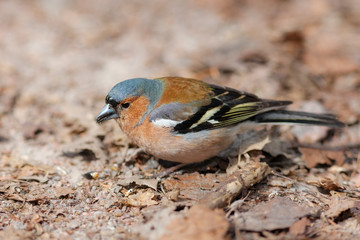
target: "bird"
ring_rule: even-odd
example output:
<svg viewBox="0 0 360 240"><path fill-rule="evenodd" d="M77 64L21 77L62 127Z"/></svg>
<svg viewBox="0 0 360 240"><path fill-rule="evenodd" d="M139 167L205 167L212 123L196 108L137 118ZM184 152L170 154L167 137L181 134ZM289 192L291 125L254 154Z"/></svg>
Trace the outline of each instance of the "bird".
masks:
<svg viewBox="0 0 360 240"><path fill-rule="evenodd" d="M189 78L177 77L162 77L153 79L143 78L135 78L122 81L116 84L110 91L105 99L105 106L95 119L99 124L111 119L115 119L121 129L131 141L148 153L160 159L185 164L198 163L215 156L227 148L236 138L238 134L263 124L294 124L317 125L335 128L341 128L346 125L337 119L334 115L285 110L284 108L293 102L289 101L262 99L253 94L231 88L207 83L203 81Z"/></svg>

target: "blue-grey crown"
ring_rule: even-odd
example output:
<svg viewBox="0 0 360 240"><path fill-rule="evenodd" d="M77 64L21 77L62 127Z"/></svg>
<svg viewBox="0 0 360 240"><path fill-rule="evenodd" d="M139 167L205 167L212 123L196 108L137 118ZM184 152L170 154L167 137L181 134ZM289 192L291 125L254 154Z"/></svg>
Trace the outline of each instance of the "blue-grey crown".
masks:
<svg viewBox="0 0 360 240"><path fill-rule="evenodd" d="M149 100L149 104L145 113L140 123L144 120L146 116L156 105L160 98L162 94L164 82L160 80L155 79L137 78L125 80L117 84L111 89L106 98L107 104L113 102L118 104L127 98L137 96L144 96Z"/></svg>

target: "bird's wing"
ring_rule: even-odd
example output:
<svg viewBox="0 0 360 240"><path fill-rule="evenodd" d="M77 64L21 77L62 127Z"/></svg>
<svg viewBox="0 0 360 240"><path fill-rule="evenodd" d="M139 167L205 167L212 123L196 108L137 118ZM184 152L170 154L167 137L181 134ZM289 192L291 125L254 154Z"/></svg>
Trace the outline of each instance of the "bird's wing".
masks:
<svg viewBox="0 0 360 240"><path fill-rule="evenodd" d="M171 103L160 106L154 109L150 114L149 120L158 125L164 127L172 127L174 132L181 134L231 126L246 120L260 113L283 107L291 103L288 101L274 101L261 99L254 95L249 93L215 85L209 85L211 92L208 99L198 100L186 104L180 103Z"/></svg>
<svg viewBox="0 0 360 240"><path fill-rule="evenodd" d="M204 104L200 103L200 101L196 101L189 103L180 103L176 102L162 105L152 110L149 115L149 120L156 125L163 127L173 127L186 121L192 118L199 110Z"/></svg>

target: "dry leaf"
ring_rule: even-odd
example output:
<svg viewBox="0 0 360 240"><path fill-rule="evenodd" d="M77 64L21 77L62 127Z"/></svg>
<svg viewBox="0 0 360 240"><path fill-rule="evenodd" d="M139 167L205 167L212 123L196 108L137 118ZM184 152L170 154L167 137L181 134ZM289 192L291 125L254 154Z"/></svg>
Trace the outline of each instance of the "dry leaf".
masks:
<svg viewBox="0 0 360 240"><path fill-rule="evenodd" d="M220 240L225 239L227 231L231 224L225 219L225 214L222 209L210 210L210 209L200 205L195 205L187 212L183 218L176 218L169 223L166 227L166 233L159 238L161 240L175 240L179 239L196 240Z"/></svg>
<svg viewBox="0 0 360 240"><path fill-rule="evenodd" d="M180 191L179 189L175 189L175 190L170 191L166 193L167 198L172 201L176 201L174 202L178 201L179 195L180 195Z"/></svg>
<svg viewBox="0 0 360 240"><path fill-rule="evenodd" d="M153 178L151 179L144 179L138 176L133 176L129 177L117 180L117 183L120 185L125 187L130 185L130 184L134 183L138 186L146 186L152 188L152 189L157 190L158 182L158 180Z"/></svg>
<svg viewBox="0 0 360 240"><path fill-rule="evenodd" d="M357 207L356 208L360 209L360 201L356 201L354 200L336 197L333 197L330 202L329 204L329 208L325 213L326 216L330 218L334 218L336 217L343 212L351 208Z"/></svg>
<svg viewBox="0 0 360 240"><path fill-rule="evenodd" d="M158 205L154 205L143 209L142 213L145 221L139 224L134 227L135 232L136 232L145 239L153 240L157 240L164 234L166 229L166 225L170 223L173 219L179 216L183 216L185 211L176 211L176 206L174 205L167 207L162 206Z"/></svg>
<svg viewBox="0 0 360 240"><path fill-rule="evenodd" d="M329 158L327 157L325 152L321 150L317 149L307 148L300 148L300 150L302 154L307 168L312 168L320 164L324 164L329 166L332 164Z"/></svg>
<svg viewBox="0 0 360 240"><path fill-rule="evenodd" d="M270 170L269 166L265 163L261 162L249 162L239 169L230 175L215 188L214 187L213 191L205 195L200 201L200 203L212 209L217 208L225 207L226 206L246 189L262 180L269 174Z"/></svg>
<svg viewBox="0 0 360 240"><path fill-rule="evenodd" d="M265 231L263 230L272 231L278 229L288 228L302 217L305 216L315 210L308 207L299 206L294 202L286 198L282 197L278 197L266 202L258 204L248 211L243 213L237 213L234 218L235 226L241 230L254 231Z"/></svg>
<svg viewBox="0 0 360 240"><path fill-rule="evenodd" d="M300 235L305 233L306 229L307 226L311 223L309 219L305 217L300 220L296 222L289 228L289 232L293 235Z"/></svg>
<svg viewBox="0 0 360 240"><path fill-rule="evenodd" d="M231 148L237 147L238 151L238 155L239 155L255 150L262 150L266 144L270 143L270 131L264 129L260 131L251 130L244 133L239 136L232 145ZM235 172L237 169L241 168L242 162L241 157L236 157L238 158L230 158L230 161L228 166L226 170L227 174L231 174ZM224 152L221 153L224 154Z"/></svg>
<svg viewBox="0 0 360 240"><path fill-rule="evenodd" d="M144 207L158 204L159 202L154 200L154 199L156 196L156 194L149 189L145 190L138 190L138 192L125 198L121 199L121 203L122 203L125 205L135 207Z"/></svg>
<svg viewBox="0 0 360 240"><path fill-rule="evenodd" d="M75 193L75 191L69 187L58 187L54 190L56 190L56 197L58 198L62 197L66 197L68 195Z"/></svg>
<svg viewBox="0 0 360 240"><path fill-rule="evenodd" d="M306 178L306 182L309 184L314 185L314 186L323 188L323 189L331 191L332 190L337 190L344 189L344 186L341 185L342 179L341 181L340 175L335 175L328 172L325 173L319 176L310 175Z"/></svg>
<svg viewBox="0 0 360 240"><path fill-rule="evenodd" d="M321 187L327 190L337 190L344 189L344 187L339 184L335 179L327 178L329 177L326 177L319 179L318 183L320 188Z"/></svg>
<svg viewBox="0 0 360 240"><path fill-rule="evenodd" d="M179 189L180 193L179 198L184 199L198 200L202 198L205 194L213 191L214 187L226 179L226 174L215 174L209 173L205 175L195 172L196 173L178 175L170 178L165 179L163 183L165 190L170 191L174 189Z"/></svg>

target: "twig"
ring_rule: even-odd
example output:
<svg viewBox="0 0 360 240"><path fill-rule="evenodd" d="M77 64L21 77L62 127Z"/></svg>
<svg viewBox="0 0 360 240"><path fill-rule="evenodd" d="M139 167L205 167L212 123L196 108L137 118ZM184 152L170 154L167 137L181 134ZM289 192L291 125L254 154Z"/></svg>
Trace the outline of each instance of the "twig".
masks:
<svg viewBox="0 0 360 240"><path fill-rule="evenodd" d="M221 208L226 206L235 198L246 189L251 186L265 178L270 172L270 167L266 163L260 162L247 162L243 167L227 177L227 178L214 192L207 194L204 198L200 200L200 204L203 204L212 209L217 208Z"/></svg>

